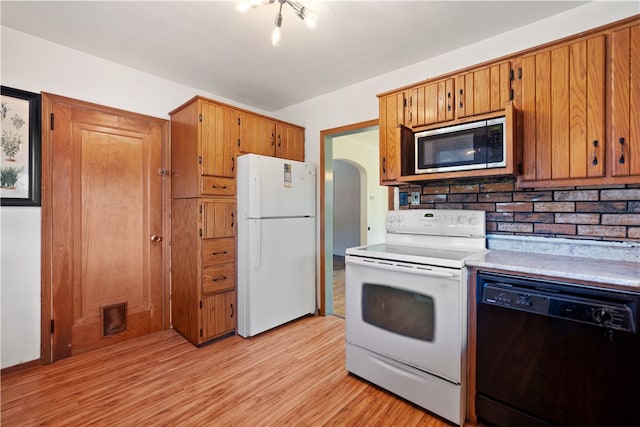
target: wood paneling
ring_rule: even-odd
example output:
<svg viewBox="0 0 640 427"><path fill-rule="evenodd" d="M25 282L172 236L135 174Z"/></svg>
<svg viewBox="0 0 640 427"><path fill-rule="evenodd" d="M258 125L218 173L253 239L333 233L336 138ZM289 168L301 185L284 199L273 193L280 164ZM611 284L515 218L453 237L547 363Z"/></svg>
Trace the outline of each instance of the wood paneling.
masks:
<svg viewBox="0 0 640 427"><path fill-rule="evenodd" d="M164 331L88 353L50 365L3 376L1 385L2 397L2 426L33 425L181 425L304 426L406 426L443 427L452 425L421 409L347 373L345 369L344 320L334 316L308 317L248 339L234 336L200 348L194 347L174 331Z"/></svg>

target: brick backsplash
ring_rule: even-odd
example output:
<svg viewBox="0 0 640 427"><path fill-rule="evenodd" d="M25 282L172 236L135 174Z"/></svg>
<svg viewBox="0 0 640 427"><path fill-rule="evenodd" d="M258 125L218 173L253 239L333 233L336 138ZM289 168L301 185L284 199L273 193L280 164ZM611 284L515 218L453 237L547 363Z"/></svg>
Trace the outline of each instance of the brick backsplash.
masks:
<svg viewBox="0 0 640 427"><path fill-rule="evenodd" d="M399 188L401 192L421 192L420 205L401 206L400 209L478 209L486 211L487 233L500 234L538 236L618 241L640 241L640 185L622 185L587 187L565 187L554 189L518 189L514 179L496 179L479 182L460 181L404 185Z"/></svg>

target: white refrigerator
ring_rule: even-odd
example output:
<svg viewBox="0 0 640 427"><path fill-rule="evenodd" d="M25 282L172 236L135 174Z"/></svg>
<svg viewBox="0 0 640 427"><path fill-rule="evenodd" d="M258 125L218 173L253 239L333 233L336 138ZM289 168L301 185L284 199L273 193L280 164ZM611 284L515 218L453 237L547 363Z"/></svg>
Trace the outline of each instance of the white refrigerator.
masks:
<svg viewBox="0 0 640 427"><path fill-rule="evenodd" d="M238 281L237 285L238 301L238 335L249 337L316 311L316 167L312 164L253 154L238 157L237 183L238 221L237 235L238 239Z"/></svg>

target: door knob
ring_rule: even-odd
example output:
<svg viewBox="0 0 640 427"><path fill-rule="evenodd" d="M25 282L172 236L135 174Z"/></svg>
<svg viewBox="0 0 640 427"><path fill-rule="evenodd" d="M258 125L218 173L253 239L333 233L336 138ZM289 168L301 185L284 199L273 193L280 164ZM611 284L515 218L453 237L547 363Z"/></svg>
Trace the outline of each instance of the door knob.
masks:
<svg viewBox="0 0 640 427"><path fill-rule="evenodd" d="M158 242L162 241L162 236L154 235L152 235L150 239L151 241Z"/></svg>

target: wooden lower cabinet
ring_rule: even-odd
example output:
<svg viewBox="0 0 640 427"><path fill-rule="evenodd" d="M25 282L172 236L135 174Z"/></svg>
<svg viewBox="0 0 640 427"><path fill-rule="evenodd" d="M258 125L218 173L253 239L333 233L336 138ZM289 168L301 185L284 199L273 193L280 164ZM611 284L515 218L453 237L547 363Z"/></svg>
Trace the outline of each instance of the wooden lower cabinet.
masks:
<svg viewBox="0 0 640 427"><path fill-rule="evenodd" d="M236 250L235 227L235 199L189 198L189 199L172 199L171 274L171 300L173 328L196 345L235 331L236 305Z"/></svg>
<svg viewBox="0 0 640 427"><path fill-rule="evenodd" d="M202 303L203 307L201 311L201 322L203 334L201 338L205 341L234 331L235 327L235 305L236 291L229 291L202 297Z"/></svg>

